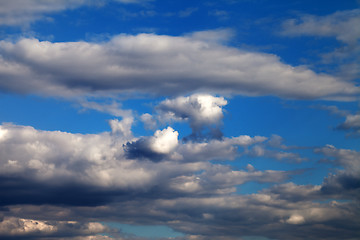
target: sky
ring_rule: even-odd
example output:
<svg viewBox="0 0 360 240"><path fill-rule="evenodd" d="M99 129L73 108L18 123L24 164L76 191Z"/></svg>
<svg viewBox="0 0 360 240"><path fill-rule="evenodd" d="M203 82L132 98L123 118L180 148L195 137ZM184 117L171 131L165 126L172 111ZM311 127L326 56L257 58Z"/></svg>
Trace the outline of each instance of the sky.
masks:
<svg viewBox="0 0 360 240"><path fill-rule="evenodd" d="M0 0L0 238L7 240L218 240L315 240L360 239L360 7L360 1L353 0L335 1L225 0L183 1L167 0Z"/></svg>

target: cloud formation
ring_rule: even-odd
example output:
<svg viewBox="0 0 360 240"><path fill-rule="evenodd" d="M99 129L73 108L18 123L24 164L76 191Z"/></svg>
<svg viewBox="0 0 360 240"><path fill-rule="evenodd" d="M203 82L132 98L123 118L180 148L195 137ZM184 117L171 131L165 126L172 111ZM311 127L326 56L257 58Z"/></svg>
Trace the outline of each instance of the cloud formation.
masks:
<svg viewBox="0 0 360 240"><path fill-rule="evenodd" d="M316 73L304 67L293 67L283 63L274 55L243 51L238 49L215 43L195 39L191 37L178 37L150 34L141 34L137 35L121 35L113 37L110 41L102 43L72 42L53 43L34 39L23 39L15 43L4 41L0 41L0 79L7 79L0 83L0 90L21 93L32 93L56 96L74 96L74 94L127 93L157 94L167 96L191 93L195 91L208 91L214 93L242 94L255 96L260 95L273 95L285 98L303 99L322 98L343 98L347 99L356 97L360 90L350 82L343 81L332 76Z"/></svg>
<svg viewBox="0 0 360 240"><path fill-rule="evenodd" d="M286 149L278 135L272 138L243 136L210 140L203 142L182 142L178 140L178 133L170 127L155 131L153 136L136 138L126 135L107 132L99 134L75 134L60 132L40 131L30 127L3 124L0 128L0 174L1 204L6 211L0 209L4 217L0 223L0 237L20 237L24 234L39 239L50 237L57 239L66 239L65 232L70 232L81 239L104 239L96 234L110 231L104 223L98 223L110 218L114 221L166 225L177 231L187 234L184 239L205 239L216 238L235 239L239 236L255 236L259 234L276 239L301 239L307 235L316 234L313 239L325 238L336 239L341 235L346 240L359 233L356 227L346 228L350 224L357 227L360 223L352 220L358 211L355 205L359 195L359 153L353 150L337 149L331 146L316 149L315 152L328 158L334 164L345 168L327 176L321 185L299 185L284 182L303 171L290 171L258 170L248 163L246 170L238 169L211 161L230 160L252 148L267 141L274 148ZM257 182L261 184L280 183L253 194L242 195L234 194L246 182ZM161 156L157 162L151 155L132 155L131 159L123 147L135 145L143 150ZM329 198L349 201L343 202L318 203ZM107 237L111 239L133 239L122 235L118 238ZM84 219L92 211L91 222ZM37 212L37 219L32 218L33 212Z"/></svg>

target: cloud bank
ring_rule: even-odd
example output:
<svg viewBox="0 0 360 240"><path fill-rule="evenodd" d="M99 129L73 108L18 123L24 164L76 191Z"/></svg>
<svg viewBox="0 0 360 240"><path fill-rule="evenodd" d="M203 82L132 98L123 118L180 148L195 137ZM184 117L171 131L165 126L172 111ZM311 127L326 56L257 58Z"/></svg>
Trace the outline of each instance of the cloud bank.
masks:
<svg viewBox="0 0 360 240"><path fill-rule="evenodd" d="M334 98L352 99L359 94L359 88L349 82L324 74L318 74L304 67L294 67L284 64L274 55L245 51L215 43L188 37L178 37L150 34L141 34L137 35L121 35L113 37L110 41L101 43L75 42L52 43L35 39L22 39L15 43L4 41L0 41L0 78L5 80L0 83L1 91L21 93L32 93L55 96L72 96L80 94L123 93L152 94L170 96L200 92L239 94L254 96L270 95L295 99Z"/></svg>

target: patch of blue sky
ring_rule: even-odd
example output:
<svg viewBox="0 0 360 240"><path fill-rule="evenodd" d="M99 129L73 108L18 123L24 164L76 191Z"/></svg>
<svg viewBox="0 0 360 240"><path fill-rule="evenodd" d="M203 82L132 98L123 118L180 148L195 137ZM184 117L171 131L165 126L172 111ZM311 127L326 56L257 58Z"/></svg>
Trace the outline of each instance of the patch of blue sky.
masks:
<svg viewBox="0 0 360 240"><path fill-rule="evenodd" d="M241 240L277 240L275 239L270 238L259 236L245 236L241 238L243 239Z"/></svg>
<svg viewBox="0 0 360 240"><path fill-rule="evenodd" d="M284 140L284 144L288 146L300 146L304 147L315 146L322 146L329 144L340 146L346 148L347 146L352 147L356 145L356 139L348 139L344 141L346 133L335 128L344 121L344 117L335 116L330 114L329 111L318 109L322 106L338 106L339 109L345 108L354 111L357 107L357 102L340 102L312 101L292 101L283 100L273 97L236 97L228 99L228 104L225 108L225 114L223 130L226 136L230 136L247 135L254 136L258 135L268 137L274 134L281 136Z"/></svg>
<svg viewBox="0 0 360 240"><path fill-rule="evenodd" d="M75 103L53 98L45 98L37 96L29 95L0 94L0 105L2 106L0 109L0 123L8 122L17 125L33 126L35 129L54 131L60 131L76 133L98 133L110 130L107 120L112 119L112 116L108 114L92 110L85 110Z"/></svg>
<svg viewBox="0 0 360 240"><path fill-rule="evenodd" d="M184 234L177 232L170 228L166 226L162 225L149 225L151 226L143 225L137 225L125 224L114 222L104 222L104 224L112 228L118 229L119 230L123 233L131 235L138 237L146 237L147 239L151 239L153 240L161 238L172 238L184 236Z"/></svg>

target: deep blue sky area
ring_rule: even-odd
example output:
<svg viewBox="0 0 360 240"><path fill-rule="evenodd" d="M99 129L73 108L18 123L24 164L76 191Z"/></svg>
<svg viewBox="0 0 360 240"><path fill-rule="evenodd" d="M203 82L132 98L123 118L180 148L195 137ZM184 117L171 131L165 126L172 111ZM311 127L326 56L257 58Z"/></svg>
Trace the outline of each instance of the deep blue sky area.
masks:
<svg viewBox="0 0 360 240"><path fill-rule="evenodd" d="M69 0L53 1L31 0L0 0L0 239L109 240L301 240L339 239L352 240L360 238L359 204L360 194L360 79L360 2L355 0L338 1L222 0L193 1L159 0Z"/></svg>

